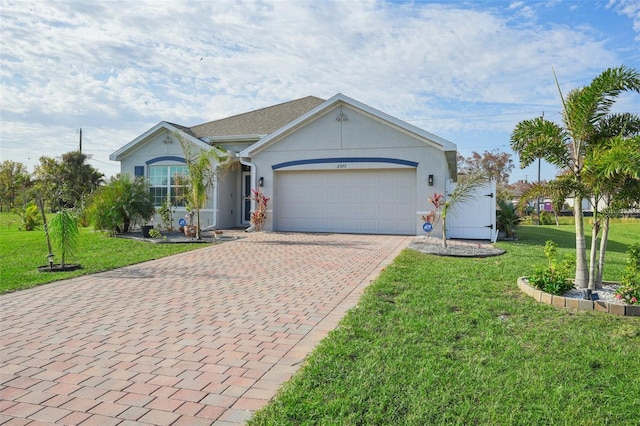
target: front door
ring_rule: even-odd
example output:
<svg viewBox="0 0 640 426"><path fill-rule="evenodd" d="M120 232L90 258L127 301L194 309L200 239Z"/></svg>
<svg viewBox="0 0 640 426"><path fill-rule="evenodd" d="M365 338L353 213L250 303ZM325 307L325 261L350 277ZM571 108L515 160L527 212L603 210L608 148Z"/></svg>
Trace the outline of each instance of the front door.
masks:
<svg viewBox="0 0 640 426"><path fill-rule="evenodd" d="M242 172L242 192L243 196L242 201L242 225L247 225L250 223L251 207L251 172Z"/></svg>

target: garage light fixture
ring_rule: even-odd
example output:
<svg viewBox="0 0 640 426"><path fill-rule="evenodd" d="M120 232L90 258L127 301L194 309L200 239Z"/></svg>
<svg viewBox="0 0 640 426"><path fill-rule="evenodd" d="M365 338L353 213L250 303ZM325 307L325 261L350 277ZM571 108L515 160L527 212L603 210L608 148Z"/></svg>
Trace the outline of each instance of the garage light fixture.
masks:
<svg viewBox="0 0 640 426"><path fill-rule="evenodd" d="M261 187L265 186L264 185L264 178L262 177L260 177L258 181L258 185Z"/></svg>
<svg viewBox="0 0 640 426"><path fill-rule="evenodd" d="M428 184L429 186L433 186L434 182L434 175L428 175Z"/></svg>

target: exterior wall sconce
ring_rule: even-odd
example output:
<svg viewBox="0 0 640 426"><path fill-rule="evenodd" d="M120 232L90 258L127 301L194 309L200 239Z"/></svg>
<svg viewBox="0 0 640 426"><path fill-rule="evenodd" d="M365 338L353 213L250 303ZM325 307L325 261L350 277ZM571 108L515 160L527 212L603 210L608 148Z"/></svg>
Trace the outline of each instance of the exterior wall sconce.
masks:
<svg viewBox="0 0 640 426"><path fill-rule="evenodd" d="M434 182L434 175L428 175L428 184L429 186L433 186Z"/></svg>
<svg viewBox="0 0 640 426"><path fill-rule="evenodd" d="M261 187L265 186L264 185L264 177L260 177L258 181L258 185Z"/></svg>

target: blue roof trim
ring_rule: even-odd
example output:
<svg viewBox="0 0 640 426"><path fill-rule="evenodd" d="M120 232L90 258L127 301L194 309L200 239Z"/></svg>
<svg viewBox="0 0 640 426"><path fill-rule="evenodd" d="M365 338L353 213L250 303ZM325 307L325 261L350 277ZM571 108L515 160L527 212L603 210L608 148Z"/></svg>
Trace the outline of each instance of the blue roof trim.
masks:
<svg viewBox="0 0 640 426"><path fill-rule="evenodd" d="M186 160L183 158L175 156L163 156L161 157L157 157L146 161L147 166L148 165L163 161L173 161L177 162L184 163L186 164Z"/></svg>
<svg viewBox="0 0 640 426"><path fill-rule="evenodd" d="M419 163L406 160L391 158L369 157L340 157L336 158L320 158L314 159L298 160L280 163L272 166L273 171L284 168L301 165L331 163L386 163L397 164L412 167L417 167Z"/></svg>

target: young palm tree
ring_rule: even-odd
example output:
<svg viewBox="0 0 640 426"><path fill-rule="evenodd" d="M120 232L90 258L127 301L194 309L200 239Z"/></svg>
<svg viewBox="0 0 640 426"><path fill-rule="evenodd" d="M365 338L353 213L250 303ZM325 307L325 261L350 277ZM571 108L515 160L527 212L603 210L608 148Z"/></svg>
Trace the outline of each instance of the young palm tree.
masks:
<svg viewBox="0 0 640 426"><path fill-rule="evenodd" d="M188 201L192 208L195 209L196 219L197 239L202 240L200 221L200 209L204 208L208 199L208 191L214 184L220 171L228 168L233 161L224 151L216 147L212 147L208 149L203 149L195 152L192 144L180 135L174 132L174 137L179 140L181 146L185 157L188 172L189 188L187 196Z"/></svg>
<svg viewBox="0 0 640 426"><path fill-rule="evenodd" d="M613 134L620 134L629 123L628 114L610 114L610 110L618 96L625 91L633 91L640 92L640 74L636 70L623 66L607 69L594 79L589 85L573 90L564 98L556 77L556 84L562 100L563 109L562 126L541 118L525 120L517 124L511 135L511 147L520 157L521 167L526 167L539 157L554 165L571 172L575 191L574 213L576 232L576 267L575 284L581 287L595 287L595 283L589 283L587 271L586 249L582 205L581 200L590 194L590 190L582 178L585 161L588 152Z"/></svg>
<svg viewBox="0 0 640 426"><path fill-rule="evenodd" d="M64 268L66 262L75 252L79 243L79 232L77 219L73 213L67 209L62 209L54 216L49 225L48 230L51 239L60 251L61 255L61 267Z"/></svg>
<svg viewBox="0 0 640 426"><path fill-rule="evenodd" d="M589 274L590 284L594 279L596 287L602 286L602 275L607 244L610 219L622 209L628 207L640 199L640 135L628 138L617 136L603 143L589 153L585 161L585 170L584 177L592 191L594 202L594 212ZM602 232L598 257L597 248L597 238L600 231ZM598 260L596 265L596 256Z"/></svg>

